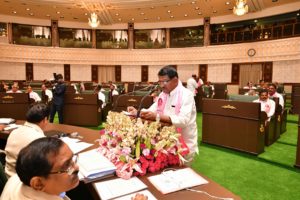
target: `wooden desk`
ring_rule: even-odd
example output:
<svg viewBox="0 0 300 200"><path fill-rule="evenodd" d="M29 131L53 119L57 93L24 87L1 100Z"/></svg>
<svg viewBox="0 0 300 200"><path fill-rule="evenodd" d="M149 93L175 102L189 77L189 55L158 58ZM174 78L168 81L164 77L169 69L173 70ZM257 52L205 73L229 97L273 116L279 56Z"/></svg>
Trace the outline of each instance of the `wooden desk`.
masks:
<svg viewBox="0 0 300 200"><path fill-rule="evenodd" d="M0 117L7 117L15 119L20 119L25 120L26 118L26 114L28 110L30 103L30 101L28 93L0 93Z"/></svg>
<svg viewBox="0 0 300 200"><path fill-rule="evenodd" d="M59 131L66 133L78 132L83 138L82 140L89 143L95 143L90 149L94 148L98 146L98 143L94 141L99 138L99 130L93 130L86 128L69 125L61 124L55 124L49 123L46 128L45 133L48 136L55 134ZM147 177L155 174L148 174L147 176L139 177L148 187L148 189L157 199L162 200L176 200L180 199L195 200L202 200L211 199L208 195L203 194L184 190L164 195L161 193L148 181ZM193 189L205 191L212 195L236 199L241 199L234 194L208 178L200 174L202 176L206 179L209 183L205 185L194 187ZM100 200L100 199L91 183L85 185L81 183L78 187L71 191L75 194L75 199L72 195L72 200L82 200L82 196L87 197L83 199L89 199L88 196L92 196L93 200ZM25 121L18 121L19 124L21 124ZM89 194L81 194L85 192Z"/></svg>
<svg viewBox="0 0 300 200"><path fill-rule="evenodd" d="M299 117L298 126L298 139L297 146L296 161L295 166L299 168L300 168L300 119Z"/></svg>

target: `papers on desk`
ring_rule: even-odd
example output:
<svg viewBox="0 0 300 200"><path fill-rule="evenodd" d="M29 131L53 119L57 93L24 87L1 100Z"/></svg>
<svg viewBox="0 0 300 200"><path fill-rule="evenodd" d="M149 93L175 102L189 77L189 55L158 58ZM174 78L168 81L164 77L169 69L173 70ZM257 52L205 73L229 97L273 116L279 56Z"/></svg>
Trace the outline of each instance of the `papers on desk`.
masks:
<svg viewBox="0 0 300 200"><path fill-rule="evenodd" d="M18 128L19 127L23 125L11 124L10 124L8 125L3 129L6 131Z"/></svg>
<svg viewBox="0 0 300 200"><path fill-rule="evenodd" d="M13 123L17 120L10 118L0 118L0 124L7 124L5 125Z"/></svg>
<svg viewBox="0 0 300 200"><path fill-rule="evenodd" d="M99 195L102 200L107 200L112 199L123 196L125 197L119 198L123 200L123 198L131 200L130 199L131 195L127 195L144 189L148 187L140 180L136 177L133 177L128 180L123 179L119 178L111 180L100 182L94 183L94 186Z"/></svg>
<svg viewBox="0 0 300 200"><path fill-rule="evenodd" d="M124 196L117 198L113 199L116 200L131 200L132 197L136 197L135 196L137 193L142 194L148 197L146 198L149 200L157 200L149 190L143 190L138 192L137 192Z"/></svg>
<svg viewBox="0 0 300 200"><path fill-rule="evenodd" d="M87 182L92 181L99 178L103 177L107 177L108 175L112 175L114 174L116 169L115 165L102 155L95 149L89 151L81 153L78 155L78 159L77 163L78 163L80 173L86 180L83 181Z"/></svg>
<svg viewBox="0 0 300 200"><path fill-rule="evenodd" d="M93 145L93 144L88 143L84 142L81 142L79 139L75 138L65 137L61 137L61 140L65 142L67 144L74 154L76 154L81 151Z"/></svg>
<svg viewBox="0 0 300 200"><path fill-rule="evenodd" d="M198 174L195 172L190 168L185 168L183 169L179 169L175 171L174 170L166 171L162 172L161 174L152 176L148 178L151 183L160 191L164 194L170 193L173 192L192 187L208 183L208 181L207 181Z"/></svg>

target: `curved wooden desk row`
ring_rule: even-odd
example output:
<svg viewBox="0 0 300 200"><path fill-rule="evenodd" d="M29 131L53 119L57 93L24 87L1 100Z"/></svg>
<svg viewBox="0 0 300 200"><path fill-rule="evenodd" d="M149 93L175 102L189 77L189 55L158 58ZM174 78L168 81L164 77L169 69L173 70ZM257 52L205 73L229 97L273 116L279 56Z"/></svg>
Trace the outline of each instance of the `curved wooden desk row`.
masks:
<svg viewBox="0 0 300 200"><path fill-rule="evenodd" d="M95 144L90 148L96 148L98 145L98 143L94 141L99 138L99 131L86 128L69 125L61 124L57 124L49 123L45 129L45 133L47 136L51 136L60 132L65 133L71 133L75 132L80 133L78 134L84 138L81 139L85 142L91 143ZM210 197L204 194L184 190L164 195L161 193L151 184L147 178L148 177L155 174L148 174L147 176L139 177L148 187L148 189L157 199L162 200L172 200L185 199L192 200L207 199L211 199ZM231 198L236 199L241 199L231 192L221 186L215 182L206 177L204 177L209 183L205 185L194 187L193 189L204 191L210 194L215 196ZM98 200L100 199L91 183L85 185L80 183L80 186L84 185L86 188L85 192L89 192L88 196L93 196L93 200ZM0 133L1 139L6 140L10 132L5 131ZM17 124L23 124L24 121L17 120ZM82 192L82 187L80 191ZM77 200L76 199L71 200Z"/></svg>

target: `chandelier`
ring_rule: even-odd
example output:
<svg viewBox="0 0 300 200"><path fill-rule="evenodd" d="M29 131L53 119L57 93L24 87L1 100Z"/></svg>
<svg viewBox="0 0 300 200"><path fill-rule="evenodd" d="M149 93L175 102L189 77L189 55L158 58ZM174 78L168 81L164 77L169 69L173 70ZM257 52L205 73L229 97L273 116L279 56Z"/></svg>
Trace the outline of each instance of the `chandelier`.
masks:
<svg viewBox="0 0 300 200"><path fill-rule="evenodd" d="M246 5L246 0L236 0L236 6L234 6L233 11L234 14L240 16L246 14L248 11L248 5Z"/></svg>
<svg viewBox="0 0 300 200"><path fill-rule="evenodd" d="M88 22L89 26L91 26L93 28L97 28L99 26L100 22L98 18L98 15L97 14L93 12L93 14L92 12L90 18L88 18Z"/></svg>

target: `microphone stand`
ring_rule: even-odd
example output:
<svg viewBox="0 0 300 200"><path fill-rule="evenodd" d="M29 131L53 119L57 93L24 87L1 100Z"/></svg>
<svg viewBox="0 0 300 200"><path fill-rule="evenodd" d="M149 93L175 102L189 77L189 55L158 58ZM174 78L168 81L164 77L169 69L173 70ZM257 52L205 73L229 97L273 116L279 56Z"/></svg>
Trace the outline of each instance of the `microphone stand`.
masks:
<svg viewBox="0 0 300 200"><path fill-rule="evenodd" d="M129 96L127 95L133 94L138 91L142 91L151 87L154 87L151 85L149 86L147 86L141 89L134 91L134 90L131 92L125 93L127 94L122 94L118 96L114 105L113 106L113 110L116 111L116 108L118 104L120 97L125 96ZM148 96L148 93L147 94Z"/></svg>
<svg viewBox="0 0 300 200"><path fill-rule="evenodd" d="M140 116L140 114L142 107L143 102L147 96L149 96L153 91L157 89L159 85L157 84L155 85L154 85L152 89L148 91L146 95L144 95L140 102L137 112L136 118L139 118Z"/></svg>

